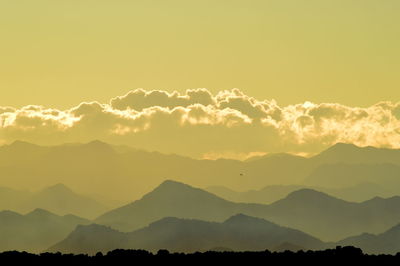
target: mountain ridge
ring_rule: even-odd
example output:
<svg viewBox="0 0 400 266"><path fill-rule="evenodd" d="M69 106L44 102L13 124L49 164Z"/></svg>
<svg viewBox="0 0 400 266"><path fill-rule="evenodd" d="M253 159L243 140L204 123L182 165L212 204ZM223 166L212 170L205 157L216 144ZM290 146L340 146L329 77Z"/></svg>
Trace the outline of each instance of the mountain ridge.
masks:
<svg viewBox="0 0 400 266"><path fill-rule="evenodd" d="M299 246L304 246L308 249L315 249L324 247L325 243L309 235L297 230L280 226L265 220L240 214L230 218L221 223L204 221L193 219L185 219L173 217L167 217L156 221L144 227L131 232L123 233L110 228L99 225L80 226L73 231L68 237L47 250L53 252L94 253L98 251L106 252L115 248L136 249L144 249L152 251L157 251L160 249L167 249L173 252L190 252L211 250L216 247L223 247L230 250L260 250L271 249L284 243L289 242ZM242 237L246 234L246 238Z"/></svg>

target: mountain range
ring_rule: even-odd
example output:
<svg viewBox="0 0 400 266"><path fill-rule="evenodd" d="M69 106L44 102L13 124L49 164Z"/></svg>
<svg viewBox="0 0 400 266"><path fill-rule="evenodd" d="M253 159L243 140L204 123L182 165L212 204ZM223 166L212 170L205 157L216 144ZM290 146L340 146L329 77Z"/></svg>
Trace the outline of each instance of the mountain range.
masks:
<svg viewBox="0 0 400 266"><path fill-rule="evenodd" d="M361 248L365 252L371 254L395 254L400 252L400 224L397 225L382 233L378 234L373 234L365 233L355 236L349 237L338 242L338 245L347 246L355 246Z"/></svg>
<svg viewBox="0 0 400 266"><path fill-rule="evenodd" d="M163 248L180 251L264 249L281 250L287 248L294 249L318 249L337 244L358 246L371 253L393 253L399 250L396 242L399 238L400 204L400 189L400 150L380 149L369 147L363 148L348 144L337 144L315 156L308 158L286 154L269 154L244 161L226 160L200 160L177 155L143 151L124 146L116 146L97 141L84 144L68 144L56 146L40 146L20 141L0 147L0 178L4 187L0 187L0 209L9 210L0 212L0 250L16 249L37 252L47 249L75 252L92 252L117 248L144 248L152 250ZM132 202L113 209L90 197L75 192L66 186L77 187L87 195L102 195L106 198ZM10 189L18 186L21 190ZM31 193L28 188L37 190ZM48 187L49 182L56 185Z"/></svg>
<svg viewBox="0 0 400 266"><path fill-rule="evenodd" d="M396 195L393 189L386 189L379 185L362 181L354 186L336 188L317 187L304 185L270 185L258 190L236 191L223 186L213 186L205 188L205 190L225 199L235 202L242 202L253 203L270 204L285 197L296 190L305 189L310 189L319 191L347 201L360 202L368 200L377 196L382 197L391 197Z"/></svg>
<svg viewBox="0 0 400 266"><path fill-rule="evenodd" d="M14 189L4 187L0 188L0 209L5 210L10 210L22 213L27 213L39 208L44 209L59 215L73 214L82 217L92 219L105 212L108 208L94 199L76 193L69 188L62 184L55 184L57 185L50 186L36 192L16 190Z"/></svg>
<svg viewBox="0 0 400 266"><path fill-rule="evenodd" d="M173 217L189 219L196 219L217 222L221 222L238 213L266 219L277 224L297 229L326 241L337 241L343 238L365 232L372 233L380 233L400 222L400 197L382 198L376 197L370 200L359 203L345 201L314 190L302 189L291 193L286 197L271 204L236 203L225 200L207 191L174 181L169 180L164 182L155 189L138 200L126 205L108 212L95 219L96 223L106 225L118 230L126 232L136 230L165 217Z"/></svg>
<svg viewBox="0 0 400 266"><path fill-rule="evenodd" d="M65 239L51 247L48 251L68 253L84 253L93 254L99 251L106 252L116 249L143 249L155 252L161 249L167 249L173 252L190 252L214 250L252 251L273 250L280 249L282 245L300 248L309 250L316 249L322 249L328 245L321 241L300 231L280 226L265 220L238 214L220 223L189 219L182 219L171 217L164 218L136 231L125 233L120 232L107 227L95 224L83 226L79 226Z"/></svg>
<svg viewBox="0 0 400 266"><path fill-rule="evenodd" d="M0 211L0 251L16 250L34 252L40 252L46 249L51 245L64 238L78 225L89 224L91 221L72 215L59 216L42 209L37 209L25 215L10 211Z"/></svg>
<svg viewBox="0 0 400 266"><path fill-rule="evenodd" d="M400 150L380 149L369 147L358 147L351 144L337 144L315 156L308 158L286 154L270 154L245 161L227 160L200 160L177 155L143 151L123 146L114 146L98 141L82 144L73 144L44 147L20 141L0 147L0 172L3 186L38 189L52 183L62 183L72 187L80 187L85 194L101 194L113 199L125 201L139 197L166 179L171 179L201 187L222 186L235 190L257 190L269 185L296 185L316 188L337 189L345 189L364 183L374 184L382 188L384 198L400 193L400 181L396 178L400 173ZM373 190L364 195L374 194Z"/></svg>
<svg viewBox="0 0 400 266"><path fill-rule="evenodd" d="M336 245L356 245L371 253L387 252L392 253L398 249L396 242L400 234L399 226L400 216L400 197L382 198L377 197L360 203L348 202L314 190L302 189L292 192L286 197L271 204L238 203L230 202L204 190L175 181L167 180L138 200L107 212L92 221L72 215L60 216L41 209L37 209L25 215L9 211L0 212L0 233L1 239L0 250L25 250L33 252L39 252L50 247L50 251L77 252L86 252L105 251L117 248L136 248L153 250L164 249L189 252L209 250L260 250L265 249L280 250L286 248L295 249L320 249Z"/></svg>

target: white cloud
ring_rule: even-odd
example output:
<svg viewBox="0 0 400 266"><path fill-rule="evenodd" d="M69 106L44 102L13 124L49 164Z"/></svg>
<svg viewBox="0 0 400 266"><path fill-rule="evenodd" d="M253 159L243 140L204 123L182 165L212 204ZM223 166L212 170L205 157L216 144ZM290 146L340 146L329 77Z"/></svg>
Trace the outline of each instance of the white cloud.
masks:
<svg viewBox="0 0 400 266"><path fill-rule="evenodd" d="M205 89L188 90L183 94L158 90L148 91L139 89L132 91L125 95L111 99L110 103L86 102L67 110L48 109L42 106L31 105L18 109L10 107L0 107L0 143L9 142L18 139L44 144L54 144L66 142L81 142L99 139L115 143L129 144L140 148L185 154L200 157L212 154L245 154L268 152L303 152L308 153L318 151L337 142L353 143L362 146L370 145L380 147L400 148L400 103L381 102L367 108L351 107L335 103L325 103L317 104L309 102L281 107L273 100L259 100L246 95L238 89L222 91L214 95Z"/></svg>

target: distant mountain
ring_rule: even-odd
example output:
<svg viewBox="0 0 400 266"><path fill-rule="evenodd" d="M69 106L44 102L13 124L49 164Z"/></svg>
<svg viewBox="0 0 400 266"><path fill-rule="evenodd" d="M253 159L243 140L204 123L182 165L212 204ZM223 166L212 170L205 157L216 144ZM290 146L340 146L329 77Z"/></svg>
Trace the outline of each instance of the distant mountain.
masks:
<svg viewBox="0 0 400 266"><path fill-rule="evenodd" d="M280 226L262 219L247 216L240 214L231 217L222 223L211 222L174 218L164 218L153 223L148 226L133 232L127 233L123 233L115 231L110 228L94 224L86 226L78 226L67 238L50 248L49 251L58 251L66 253L94 253L100 250L104 252L119 248L132 249L143 249L151 251L157 251L160 249L167 249L173 252L191 252L213 250L217 247L223 247L224 250L233 250L237 251L246 250L259 250L272 249L285 243L293 243L293 245L304 247L306 249L322 249L327 245L315 238L300 231Z"/></svg>
<svg viewBox="0 0 400 266"><path fill-rule="evenodd" d="M368 164L358 164L338 163L336 164L326 164L318 166L314 170L304 181L305 184L309 186L317 186L331 188L342 188L356 186L361 183L375 183L391 193L398 192L400 187L400 165L390 163L382 163L378 164L374 163Z"/></svg>
<svg viewBox="0 0 400 266"><path fill-rule="evenodd" d="M21 213L26 213L39 208L48 210L59 215L73 214L75 215L92 219L109 209L98 202L88 197L75 193L69 188L62 184L57 184L55 185L36 192L22 191L6 188L0 188L0 209L7 210L12 210Z"/></svg>
<svg viewBox="0 0 400 266"><path fill-rule="evenodd" d="M18 141L12 144L0 147L0 174L2 186L37 189L52 183L63 183L74 187L78 187L87 194L101 194L113 199L125 201L138 197L168 178L200 187L219 186L226 186L235 190L244 190L257 189L271 185L292 185L334 188L341 188L355 185L361 182L373 183L400 194L399 184L394 185L393 175L397 175L400 164L400 150L379 149L368 147L362 148L349 144L337 144L316 156L308 158L286 154L271 154L246 161L224 160L198 160L186 157L138 150L123 146L114 146L98 141L82 144L72 144L48 147L44 147Z"/></svg>
<svg viewBox="0 0 400 266"><path fill-rule="evenodd" d="M131 231L145 226L154 221L167 217L173 217L195 219L210 221L222 221L235 214L240 213L244 213L248 210L257 212L265 208L263 205L253 204L240 204L227 201L201 189L195 188L188 185L170 180L165 181L155 189L138 200L131 203L120 208L115 209L104 214L97 218L95 222L101 224L108 225L116 229L124 231Z"/></svg>
<svg viewBox="0 0 400 266"><path fill-rule="evenodd" d="M396 225L383 233L375 235L366 233L356 236L350 237L338 242L338 245L350 245L355 246L361 248L365 252L371 254L395 254L400 252L400 225Z"/></svg>
<svg viewBox="0 0 400 266"><path fill-rule="evenodd" d="M207 187L205 190L225 199L235 202L250 203L269 204L279 200L285 197L294 191L307 188L319 191L347 201L358 202L365 201L377 196L384 197L391 197L397 194L394 189L383 188L382 186L373 183L363 182L363 180L358 180L359 183L353 186L334 188L311 186L289 185L275 185L267 186L259 190L250 190L241 192L232 190L228 188L221 186ZM320 180L323 180L325 176L322 175Z"/></svg>
<svg viewBox="0 0 400 266"><path fill-rule="evenodd" d="M227 200L235 202L250 203L270 204L285 197L292 192L306 187L298 185L271 185L263 188L259 190L250 190L241 192L230 189L223 186L213 186L205 188L205 190Z"/></svg>
<svg viewBox="0 0 400 266"><path fill-rule="evenodd" d="M5 187L0 187L0 210L16 210L17 212L18 205L19 207L22 203L27 201L30 197L32 193L29 191L17 190Z"/></svg>
<svg viewBox="0 0 400 266"><path fill-rule="evenodd" d="M400 149L390 149L370 147L359 147L352 144L338 143L317 155L311 158L313 161L319 164L335 164L339 163L358 164L380 164L387 163L400 165Z"/></svg>
<svg viewBox="0 0 400 266"><path fill-rule="evenodd" d="M24 212L29 211L36 208L42 208L61 215L69 214L73 214L78 216L90 218L94 218L100 214L105 212L107 208L98 202L88 197L80 195L74 192L63 184L58 184L46 188L38 192L33 194L28 200L21 204L19 210Z"/></svg>
<svg viewBox="0 0 400 266"><path fill-rule="evenodd" d="M203 190L173 181L166 181L154 190L146 195L141 199L117 209L107 212L95 220L96 223L106 225L125 232L135 230L164 217L172 217L210 221L221 222L231 216L240 213L251 216L263 218L283 226L294 228L315 236L326 241L337 241L349 236L364 232L378 233L391 227L400 221L400 197L394 197L386 199L378 198L359 203L349 202L335 198L324 193L309 189L304 189L293 192L283 199L269 205L257 204L236 203L225 200Z"/></svg>
<svg viewBox="0 0 400 266"><path fill-rule="evenodd" d="M396 197L385 199L377 198L367 201L359 203L349 202L332 197L324 193L309 189L305 189L293 192L283 199L268 205L268 211L263 217L279 224L295 228L311 234L324 240L335 241L354 234L354 232L363 232L376 233L381 232L394 225L400 221L400 197Z"/></svg>
<svg viewBox="0 0 400 266"><path fill-rule="evenodd" d="M79 224L89 224L88 220L72 215L58 216L42 209L37 209L25 215L23 215L9 211L4 211L0 212L0 251L16 250L34 252L40 252L51 245L63 239Z"/></svg>
<svg viewBox="0 0 400 266"><path fill-rule="evenodd" d="M172 179L202 187L217 186L226 186L236 190L244 190L257 189L270 185L290 185L294 184L321 187L329 187L324 184L331 184L335 188L343 185L324 181L329 175L329 180L342 180L341 176L344 171L331 171L328 165L338 164L359 165L369 165L373 169L376 165L378 170L364 171L352 171L352 180L373 183L389 189L393 188L392 184L385 185L386 180L382 176L390 175L378 165L390 165L400 166L400 150L379 149L368 147L362 148L349 144L337 144L316 156L308 158L286 154L271 154L246 161L224 160L198 160L186 157L138 150L124 146L114 146L98 141L94 141L84 144L74 144L46 147L39 146L25 142L17 141L12 144L0 147L0 169L2 186L37 189L50 183L62 183L76 188L89 194L100 194L123 201L138 197L166 179ZM303 180L309 180L316 176L322 177L321 182L315 181L305 184ZM400 189L395 189L395 193L400 193ZM397 168L393 174L399 174ZM367 173L368 180L363 179Z"/></svg>

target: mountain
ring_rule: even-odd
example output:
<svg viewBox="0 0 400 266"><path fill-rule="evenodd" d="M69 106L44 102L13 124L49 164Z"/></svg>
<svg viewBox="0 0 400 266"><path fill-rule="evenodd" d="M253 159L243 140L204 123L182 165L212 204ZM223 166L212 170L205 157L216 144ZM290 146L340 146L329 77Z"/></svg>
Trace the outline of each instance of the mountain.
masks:
<svg viewBox="0 0 400 266"><path fill-rule="evenodd" d="M339 163L358 164L378 164L387 163L400 165L400 149L395 149L377 148L369 146L365 147L359 147L353 144L338 143L318 154L311 159L319 164L335 164Z"/></svg>
<svg viewBox="0 0 400 266"><path fill-rule="evenodd" d="M205 190L218 196L225 199L235 202L256 203L265 204L269 204L285 197L290 193L305 187L298 185L271 185L263 188L259 190L250 190L241 192L230 189L223 186L213 186L205 188Z"/></svg>
<svg viewBox="0 0 400 266"><path fill-rule="evenodd" d="M66 253L87 253L92 254L98 251L106 252L117 248L132 249L143 249L155 252L161 249L167 249L173 252L191 252L213 250L217 247L224 247L225 250L233 250L237 251L250 250L259 250L271 249L285 243L292 243L297 246L301 246L307 249L320 249L326 246L323 242L300 231L280 226L262 219L247 216L240 214L232 217L221 223L209 222L198 220L167 217L152 223L148 226L132 232L126 233L121 233L110 228L94 224L86 226L79 226L65 239L50 248L49 251L55 252L58 251Z"/></svg>
<svg viewBox="0 0 400 266"><path fill-rule="evenodd" d="M364 182L361 179L357 185L335 188L311 186L289 185L273 185L267 186L259 190L251 190L240 192L221 186L207 187L205 190L225 199L235 202L269 204L279 200L285 197L294 191L307 188L319 191L347 201L358 202L365 201L377 196L384 197L391 197L396 195L395 191L392 189L383 188L382 186L372 183ZM326 176L322 175L320 181Z"/></svg>
<svg viewBox="0 0 400 266"><path fill-rule="evenodd" d="M203 190L175 181L168 180L165 181L155 189L138 200L131 203L120 208L115 209L104 214L97 218L95 222L101 224L108 225L116 229L124 231L129 231L137 229L147 225L150 223L165 217L173 217L204 220L209 221L222 221L235 214L240 213L246 213L247 209L256 212L263 209L264 205L252 204L240 204L227 201Z"/></svg>
<svg viewBox="0 0 400 266"><path fill-rule="evenodd" d="M400 250L400 225L397 225L380 234L375 234L377 235L372 234L364 233L360 235L347 238L338 242L338 245L350 245L361 248L365 252L371 254L397 254Z"/></svg>
<svg viewBox="0 0 400 266"><path fill-rule="evenodd" d="M327 241L337 241L348 236L363 232L376 233L380 232L398 223L400 219L400 206L399 197L379 200L375 199L359 203L349 202L332 197L324 193L309 189L304 189L293 192L283 199L268 205L268 209L263 217L281 225L292 227L308 233Z"/></svg>
<svg viewBox="0 0 400 266"><path fill-rule="evenodd" d="M10 211L4 211L0 212L0 237L1 235L0 248L1 251L16 250L22 251L37 252L43 251L44 249L66 237L78 224L89 224L88 220L72 215L59 216L42 209L37 209L27 214L23 215Z"/></svg>
<svg viewBox="0 0 400 266"><path fill-rule="evenodd" d="M40 208L48 210L55 213L63 215L68 214L72 214L83 217L93 218L106 211L108 209L98 202L88 197L80 195L74 192L63 184L58 184L46 188L39 192L34 194L26 201L22 204L19 209L25 212L31 210L35 208Z"/></svg>
<svg viewBox="0 0 400 266"><path fill-rule="evenodd" d="M88 197L76 193L66 186L62 184L57 184L46 188L45 188L37 192L23 191L6 188L0 188L0 205L1 209L11 210L22 213L26 213L38 208L47 210L60 215L72 214L83 217L89 218L93 218L105 212L107 208L98 202Z"/></svg>
<svg viewBox="0 0 400 266"><path fill-rule="evenodd" d="M313 157L308 158L286 154L271 154L246 161L226 160L200 160L172 154L164 154L133 149L128 147L110 145L100 141L94 141L82 144L73 144L45 147L19 141L12 144L0 147L0 174L2 186L15 187L23 189L38 189L49 184L62 183L72 187L78 187L86 194L99 194L121 201L136 199L166 179L171 179L201 187L218 186L225 186L235 190L253 190L272 185L289 185L330 188L340 188L358 185L360 183L373 183L394 194L400 194L399 183L393 177L399 174L400 160L400 150L379 149L370 147L361 148L350 144L337 144Z"/></svg>
<svg viewBox="0 0 400 266"><path fill-rule="evenodd" d="M325 241L337 241L346 237L364 232L378 233L397 224L400 220L400 197L394 197L386 199L376 198L360 203L350 202L335 198L324 193L309 189L302 189L291 193L285 198L268 205L230 202L203 190L173 181L165 181L158 187L138 200L122 207L108 212L97 218L96 223L110 226L115 229L127 232L138 229L164 217L173 217L189 219L196 219L208 221L221 222L229 217L239 213L247 215L266 219L277 224L297 229L317 237Z"/></svg>
<svg viewBox="0 0 400 266"><path fill-rule="evenodd" d="M388 191L393 193L395 188L400 187L400 165L389 163L382 163L378 164L374 163L368 164L358 164L338 163L336 164L326 164L318 166L314 170L304 181L305 184L309 186L320 186L330 188L342 188L355 186L361 183L374 183L379 185Z"/></svg>

